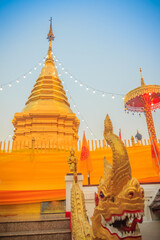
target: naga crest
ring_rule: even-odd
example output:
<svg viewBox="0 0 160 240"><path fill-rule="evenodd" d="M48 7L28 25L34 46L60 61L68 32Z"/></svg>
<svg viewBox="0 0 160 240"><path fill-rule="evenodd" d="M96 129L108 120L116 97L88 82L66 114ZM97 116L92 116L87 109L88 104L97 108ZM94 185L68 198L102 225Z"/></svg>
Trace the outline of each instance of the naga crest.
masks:
<svg viewBox="0 0 160 240"><path fill-rule="evenodd" d="M104 137L107 142L110 146L113 154L112 159L112 166L104 157L104 174L105 178L104 181L101 177L98 189L98 194L96 198L96 205L92 219L92 223L93 239L97 239L118 240L123 239L127 240L131 239L140 240L141 238L140 232L137 223L141 223L143 219L144 211L144 192L139 183L135 178L132 178L130 164L129 159L126 148L120 138L113 133L113 127L110 119L107 114L104 124Z"/></svg>
<svg viewBox="0 0 160 240"><path fill-rule="evenodd" d="M113 133L113 129L111 121L107 114L104 124L104 138L111 147L113 155L112 166L104 157L104 179L101 178L99 183L98 192L95 199L95 205L94 213L91 219L93 224L90 228L86 216L86 212L83 193L78 184L74 182L71 191L71 215L73 236L74 240L141 240L141 235L137 223L142 223L144 212L144 192L139 183L135 178L132 178L129 159L126 148L120 138Z"/></svg>

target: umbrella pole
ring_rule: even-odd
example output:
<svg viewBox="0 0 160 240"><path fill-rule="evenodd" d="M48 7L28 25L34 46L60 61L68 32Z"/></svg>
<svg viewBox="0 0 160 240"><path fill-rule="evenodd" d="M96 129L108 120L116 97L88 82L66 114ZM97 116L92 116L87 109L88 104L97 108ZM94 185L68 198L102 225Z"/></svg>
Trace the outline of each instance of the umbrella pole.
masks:
<svg viewBox="0 0 160 240"><path fill-rule="evenodd" d="M145 102L144 110L147 124L149 135L150 137L150 132L152 136L155 140L157 142L156 134L154 125L153 121L153 117L152 116L150 104L149 102Z"/></svg>

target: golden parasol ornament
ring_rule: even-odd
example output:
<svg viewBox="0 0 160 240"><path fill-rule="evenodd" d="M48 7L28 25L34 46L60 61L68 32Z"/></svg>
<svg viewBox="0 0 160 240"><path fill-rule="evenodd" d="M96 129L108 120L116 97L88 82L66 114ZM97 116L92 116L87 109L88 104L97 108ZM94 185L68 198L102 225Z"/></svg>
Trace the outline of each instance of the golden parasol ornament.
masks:
<svg viewBox="0 0 160 240"><path fill-rule="evenodd" d="M136 112L144 112L146 119L149 135L150 136L151 135L154 140L157 141L155 129L153 121L152 112L152 110L154 110L158 108L160 108L160 85L146 85L143 78L141 69L140 67L141 81L141 86L132 90L126 94L125 99L124 97L125 110Z"/></svg>

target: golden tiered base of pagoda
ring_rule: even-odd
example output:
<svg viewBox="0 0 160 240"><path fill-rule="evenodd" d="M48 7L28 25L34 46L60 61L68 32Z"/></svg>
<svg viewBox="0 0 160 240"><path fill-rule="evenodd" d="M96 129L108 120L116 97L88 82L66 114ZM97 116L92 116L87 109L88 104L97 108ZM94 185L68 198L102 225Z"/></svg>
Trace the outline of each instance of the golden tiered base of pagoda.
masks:
<svg viewBox="0 0 160 240"><path fill-rule="evenodd" d="M44 142L47 142L47 145L43 147L50 149L69 149L73 146L77 150L78 132L79 121L74 113L62 114L48 113L28 112L23 112L21 113L16 113L13 120L16 130L16 134L14 137L13 146L13 150L22 149L29 149L33 147L34 144L36 148L41 148Z"/></svg>

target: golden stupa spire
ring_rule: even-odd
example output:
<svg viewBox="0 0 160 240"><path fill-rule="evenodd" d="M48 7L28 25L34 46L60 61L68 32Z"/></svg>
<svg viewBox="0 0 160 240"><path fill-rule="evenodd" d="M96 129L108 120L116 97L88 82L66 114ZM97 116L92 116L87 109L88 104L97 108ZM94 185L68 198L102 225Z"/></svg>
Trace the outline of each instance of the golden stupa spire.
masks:
<svg viewBox="0 0 160 240"><path fill-rule="evenodd" d="M55 37L52 30L52 16L49 21L50 21L50 27L49 32L47 36L48 41L49 39L49 44L48 55L46 61L46 63L51 62L53 62L53 58L52 45L52 41L53 41Z"/></svg>
<svg viewBox="0 0 160 240"><path fill-rule="evenodd" d="M44 110L45 111L54 111L58 113L61 112L66 113L72 113L68 99L62 85L61 81L58 76L58 74L53 58L52 46L52 42L54 39L54 37L52 29L52 17L50 20L50 27L49 32L47 36L47 38L49 41L49 45L48 54L45 63L37 80L26 103L26 107L22 110L25 111L29 111L33 110L40 111Z"/></svg>
<svg viewBox="0 0 160 240"><path fill-rule="evenodd" d="M72 111L65 92L60 78L59 78L57 70L53 59L52 46L52 41L54 40L54 36L52 30L52 17L50 20L50 28L47 37L49 41L49 48L47 57L44 65L38 78L35 83L26 103L24 108L21 113L17 113L13 119L13 123L15 127L14 139L14 143L18 141L28 142L28 150L32 145L32 139L35 138L35 147L41 148L40 145L38 147L38 141L45 141L47 145L57 149L69 149L73 146L75 150L77 148L78 134L79 121L75 114Z"/></svg>
<svg viewBox="0 0 160 240"><path fill-rule="evenodd" d="M140 67L141 80L141 86L144 86L145 85L144 80L142 75L142 71Z"/></svg>
<svg viewBox="0 0 160 240"><path fill-rule="evenodd" d="M49 39L49 41L55 40L54 39L55 37L52 30L52 16L49 21L50 21L50 29L48 34L47 39Z"/></svg>

